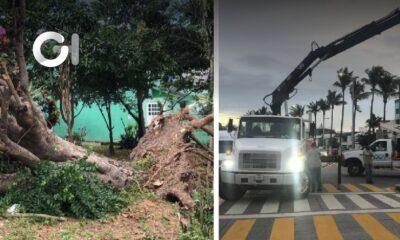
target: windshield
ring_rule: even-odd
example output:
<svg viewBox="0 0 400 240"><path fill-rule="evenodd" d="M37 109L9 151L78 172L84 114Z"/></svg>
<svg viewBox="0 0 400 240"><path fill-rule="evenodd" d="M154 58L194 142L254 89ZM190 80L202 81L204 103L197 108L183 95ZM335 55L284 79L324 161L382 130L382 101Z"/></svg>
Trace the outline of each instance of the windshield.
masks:
<svg viewBox="0 0 400 240"><path fill-rule="evenodd" d="M238 138L269 138L292 139L301 139L301 123L300 119L290 118L268 117L244 117L240 119L239 127Z"/></svg>

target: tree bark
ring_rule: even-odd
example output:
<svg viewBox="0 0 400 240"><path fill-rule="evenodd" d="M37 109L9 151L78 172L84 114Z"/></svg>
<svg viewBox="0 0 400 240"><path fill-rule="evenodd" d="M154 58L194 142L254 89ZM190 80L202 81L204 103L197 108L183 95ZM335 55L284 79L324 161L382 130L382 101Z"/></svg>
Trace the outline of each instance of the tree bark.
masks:
<svg viewBox="0 0 400 240"><path fill-rule="evenodd" d="M139 122L138 123L138 137L140 138L144 136L145 132L145 122L144 118L143 105L145 98L145 97L144 93L140 90L138 88L137 93L137 100L138 118Z"/></svg>
<svg viewBox="0 0 400 240"><path fill-rule="evenodd" d="M331 108L331 119L330 134L330 140L329 138L330 143L328 144L331 144L332 140L333 123L333 117L334 105L332 105Z"/></svg>
<svg viewBox="0 0 400 240"><path fill-rule="evenodd" d="M374 98L375 92L374 88L372 88L372 95L371 99L370 114L370 119L372 119L373 111ZM370 126L368 131L369 133L371 129Z"/></svg>
<svg viewBox="0 0 400 240"><path fill-rule="evenodd" d="M384 102L383 115L383 122L387 121L386 120L386 109L387 99L384 99L383 104Z"/></svg>

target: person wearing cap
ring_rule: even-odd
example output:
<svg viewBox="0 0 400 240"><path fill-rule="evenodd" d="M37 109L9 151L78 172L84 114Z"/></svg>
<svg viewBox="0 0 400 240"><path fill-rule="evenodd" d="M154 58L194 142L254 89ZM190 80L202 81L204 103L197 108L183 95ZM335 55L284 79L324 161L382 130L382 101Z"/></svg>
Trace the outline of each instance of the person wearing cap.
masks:
<svg viewBox="0 0 400 240"><path fill-rule="evenodd" d="M368 145L365 145L363 151L362 156L363 154L363 158L365 169L366 183L369 184L373 184L372 176L373 160L373 153Z"/></svg>
<svg viewBox="0 0 400 240"><path fill-rule="evenodd" d="M311 191L314 192L321 192L322 190L321 175L321 155L320 151L317 147L315 142L311 142L311 148L307 151L306 155L307 159L307 163L311 177Z"/></svg>

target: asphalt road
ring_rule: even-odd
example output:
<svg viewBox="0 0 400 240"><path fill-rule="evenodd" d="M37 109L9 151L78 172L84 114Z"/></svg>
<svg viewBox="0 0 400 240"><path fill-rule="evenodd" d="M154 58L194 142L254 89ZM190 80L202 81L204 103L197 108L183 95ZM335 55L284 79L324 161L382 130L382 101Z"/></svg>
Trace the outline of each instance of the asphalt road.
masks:
<svg viewBox="0 0 400 240"><path fill-rule="evenodd" d="M220 199L220 229L220 238L225 240L232 239L305 239L395 239L400 240L400 193L394 192L394 185L400 183L400 170L374 170L374 184L365 184L365 177L349 177L346 169L342 167L342 185L337 189L337 164L324 165L322 172L323 192L310 194L307 199L293 199L284 192L274 191L249 191L241 200L234 202L227 202Z"/></svg>

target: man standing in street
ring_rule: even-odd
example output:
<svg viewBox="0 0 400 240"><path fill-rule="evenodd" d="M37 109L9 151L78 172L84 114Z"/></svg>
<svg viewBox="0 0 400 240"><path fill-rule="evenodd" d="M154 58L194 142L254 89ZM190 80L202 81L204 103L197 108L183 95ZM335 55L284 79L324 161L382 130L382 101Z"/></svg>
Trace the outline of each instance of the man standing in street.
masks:
<svg viewBox="0 0 400 240"><path fill-rule="evenodd" d="M314 192L321 192L322 190L321 175L321 158L320 160L321 155L319 150L316 146L316 142L312 142L311 147L307 152L307 157L308 167L310 172L311 178L311 191Z"/></svg>
<svg viewBox="0 0 400 240"><path fill-rule="evenodd" d="M363 159L365 167L366 179L366 183L371 184L373 184L372 177L373 159L373 153L368 145L366 145L365 147L364 145L363 155Z"/></svg>

